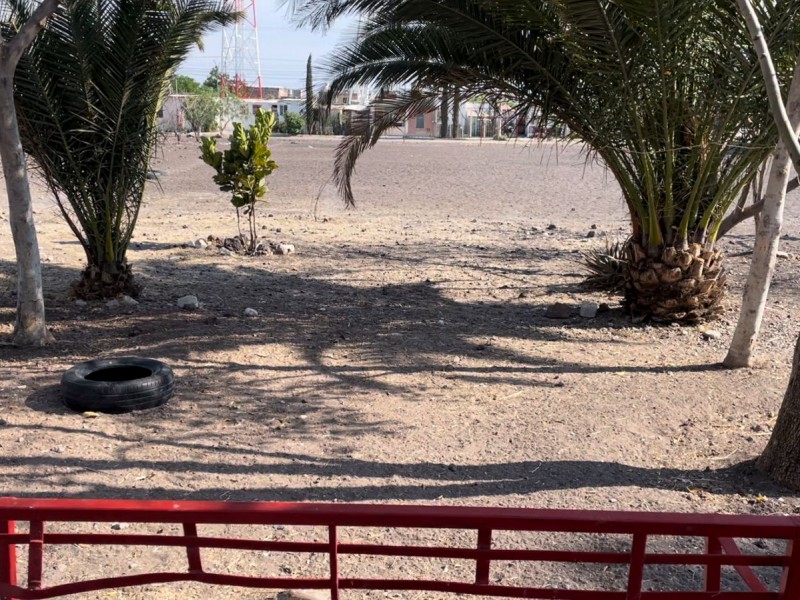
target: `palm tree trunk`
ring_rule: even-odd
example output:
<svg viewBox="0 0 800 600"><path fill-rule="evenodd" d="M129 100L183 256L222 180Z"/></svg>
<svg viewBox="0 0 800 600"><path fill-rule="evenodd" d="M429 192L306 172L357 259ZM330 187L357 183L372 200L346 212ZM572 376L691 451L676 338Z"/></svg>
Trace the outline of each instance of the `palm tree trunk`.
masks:
<svg viewBox="0 0 800 600"><path fill-rule="evenodd" d="M449 89L446 85L442 90L440 113L440 138L448 138L449 121Z"/></svg>
<svg viewBox="0 0 800 600"><path fill-rule="evenodd" d="M779 412L775 427L766 448L758 460L757 465L773 479L779 483L796 490L800 488L800 424L800 339L799 337L795 350L790 381Z"/></svg>
<svg viewBox="0 0 800 600"><path fill-rule="evenodd" d="M456 139L461 137L460 132L460 113L461 95L458 87L453 87L452 112L452 137Z"/></svg>
<svg viewBox="0 0 800 600"><path fill-rule="evenodd" d="M737 368L750 366L753 351L763 317L771 281L774 272L782 225L787 186L791 170L791 159L787 145L781 139L777 146L770 171L769 180L758 225L754 250L737 325L730 348L723 364L728 367ZM800 133L800 57L798 57L791 84L786 108L791 128L795 137Z"/></svg>
<svg viewBox="0 0 800 600"><path fill-rule="evenodd" d="M13 78L19 59L44 25L47 17L54 12L58 5L58 0L44 0L11 41L0 44L0 152L9 205L9 217L17 260L17 312L13 340L15 346L38 347L51 343L53 339L46 326L40 258L32 207L25 157L20 139L14 99Z"/></svg>

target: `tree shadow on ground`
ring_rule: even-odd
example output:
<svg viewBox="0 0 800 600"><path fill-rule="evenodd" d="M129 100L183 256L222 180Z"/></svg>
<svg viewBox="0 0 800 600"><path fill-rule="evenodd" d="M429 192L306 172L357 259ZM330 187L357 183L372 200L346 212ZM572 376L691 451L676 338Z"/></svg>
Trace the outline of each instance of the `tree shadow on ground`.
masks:
<svg viewBox="0 0 800 600"><path fill-rule="evenodd" d="M144 459L116 455L113 459L50 456L8 457L7 464L25 475L8 475L4 493L10 495L30 495L25 486L15 487L14 480L32 473L97 471L109 475L109 483L97 483L79 490L63 489L64 497L128 498L142 493L141 487L114 483L116 472L143 472L173 474L194 473L198 478L213 475L243 476L270 475L310 476L321 480L318 484L235 490L205 486L195 491L182 490L181 496L186 499L217 499L221 497L241 501L391 501L414 502L532 494L556 490L623 488L648 488L689 493L690 488L710 494L739 494L792 495L789 491L769 481L750 460L717 469L647 468L612 462L572 460L548 461L523 461L486 464L390 463L351 458L265 451L251 448L245 452L256 459L252 465L226 460L227 453L243 453L241 449L220 447L205 438L164 439L157 436L129 439L104 432L46 426L20 426L19 430L41 434L70 431L112 440L151 444L155 447L181 449L189 453L199 450L214 450L213 458L205 460L162 460L156 456ZM175 488L147 487L148 498L167 499L175 496Z"/></svg>

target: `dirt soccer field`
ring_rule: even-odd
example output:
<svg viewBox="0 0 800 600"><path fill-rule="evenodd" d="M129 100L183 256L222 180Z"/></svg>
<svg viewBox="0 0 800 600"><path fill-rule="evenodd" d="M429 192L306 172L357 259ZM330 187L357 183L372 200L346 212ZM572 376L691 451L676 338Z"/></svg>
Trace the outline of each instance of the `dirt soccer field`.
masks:
<svg viewBox="0 0 800 600"><path fill-rule="evenodd" d="M721 243L729 255L730 308L724 320L710 325L722 335L708 341L701 328L633 326L613 299L582 291L579 252L625 236L629 228L619 189L607 173L586 163L576 147L508 142L385 141L362 158L355 182L357 209L346 211L331 185L319 192L330 173L335 139L277 138L273 150L280 167L270 182L270 204L261 211L262 234L271 241L294 244L295 254L246 258L185 246L199 238L236 234L234 210L213 184L194 140L166 142L154 167L164 172L159 185L151 183L128 257L143 288L138 306L109 308L102 301L79 307L67 292L83 266L84 256L43 187L34 189L48 313L57 344L39 352L0 347L0 494L10 496L109 498L371 502L745 513L800 512L800 496L765 482L751 464L767 440L789 377L792 348L799 330L800 196L790 195L784 242L759 347L760 368L731 372L720 369L734 326L752 240L752 223L745 223ZM166 361L176 372L176 395L166 406L144 413L86 418L62 407L57 386L64 369L89 358L138 354ZM46 584L88 574L135 573L182 557L176 549L153 555L61 547L46 556ZM492 577L521 586L533 578L559 586L612 587L625 579L625 570L579 572L558 566L497 569ZM231 553L217 556L222 571L303 575L325 570L324 562L266 553ZM1 199L0 334L8 340L13 326L15 269L5 198ZM83 596L87 598L274 598L274 593L173 586ZM687 590L703 579L699 566L692 578L665 570L649 575L653 589L678 576ZM431 577L459 577L459 569L421 560L409 561ZM352 564L356 572L377 575L405 567L381 560ZM592 319L579 318L576 307L584 300L609 303L612 309ZM544 311L557 301L576 305L574 318L549 320ZM346 598L436 598L434 594L350 594ZM300 532L264 528L260 539L299 539ZM188 293L199 297L199 311L181 311L175 301ZM410 532L407 540L444 541L442 532ZM375 540L399 541L384 531L372 531ZM577 537L571 543L582 547L593 542Z"/></svg>

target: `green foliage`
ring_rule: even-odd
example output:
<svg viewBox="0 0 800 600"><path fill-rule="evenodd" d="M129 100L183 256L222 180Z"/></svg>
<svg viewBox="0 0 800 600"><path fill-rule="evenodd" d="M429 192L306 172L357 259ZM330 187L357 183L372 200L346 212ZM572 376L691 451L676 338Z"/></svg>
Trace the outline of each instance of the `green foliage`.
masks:
<svg viewBox="0 0 800 600"><path fill-rule="evenodd" d="M221 78L221 74L219 68L215 65L210 71L208 76L203 83L203 87L219 92L220 90Z"/></svg>
<svg viewBox="0 0 800 600"><path fill-rule="evenodd" d="M627 251L628 241L623 242L617 241L613 243L606 239L605 249L594 248L586 252L581 252L581 264L589 273L583 282L584 286L590 289L616 294L624 293L626 278L629 269L628 250Z"/></svg>
<svg viewBox="0 0 800 600"><path fill-rule="evenodd" d="M79 294L113 296L131 284L126 253L135 225L158 132L157 114L168 92L174 72L205 33L233 22L237 15L219 0L71 0L58 8L21 60L15 75L15 97L24 149L35 162L70 227L84 249L89 264ZM38 3L34 0L5 0L8 10L1 13L8 19L0 27L7 40L31 15Z"/></svg>
<svg viewBox="0 0 800 600"><path fill-rule="evenodd" d="M314 114L313 74L312 57L310 53L307 62L307 67L305 87L306 94L304 116L306 120L307 134L313 134Z"/></svg>
<svg viewBox="0 0 800 600"><path fill-rule="evenodd" d="M268 146L275 120L275 114L259 108L255 124L246 130L240 122L234 123L234 130L229 139L231 148L219 152L214 138L202 138L202 160L216 171L213 180L219 187L221 191L231 193L231 202L236 209L238 222L241 209L248 217L250 233L247 243L248 253L255 253L257 241L257 232L255 210L257 202L261 201L267 192L266 179L278 166L271 158L271 152Z"/></svg>
<svg viewBox="0 0 800 600"><path fill-rule="evenodd" d="M187 120L190 124L193 131L200 133L212 130L223 109L223 104L218 93L208 89L204 89L199 93L186 97L184 101L183 109Z"/></svg>
<svg viewBox="0 0 800 600"><path fill-rule="evenodd" d="M465 97L484 97L490 101L514 100L519 115L536 114L541 123L563 122L615 176L630 211L634 239L654 257L666 246L681 247L690 243L714 244L722 218L778 141L753 45L734 2L667 0L443 0L298 0L293 6L300 22L322 28L343 14L363 13L362 35L340 49L330 64L335 75L328 98L357 85L406 90L392 99L377 99L371 112L351 121L352 136L343 142L336 154L336 180L347 202L353 202L350 180L357 157L397 122L434 109L441 103L440 88L457 85ZM800 45L800 0L767 0L755 4L783 81L790 80L792 63Z"/></svg>
<svg viewBox="0 0 800 600"><path fill-rule="evenodd" d="M285 132L289 135L297 135L303 133L306 127L306 121L300 114L289 112L284 115Z"/></svg>
<svg viewBox="0 0 800 600"><path fill-rule="evenodd" d="M183 75L178 75L173 78L172 87L172 91L177 94L195 94L199 92L201 88L200 84L191 77Z"/></svg>

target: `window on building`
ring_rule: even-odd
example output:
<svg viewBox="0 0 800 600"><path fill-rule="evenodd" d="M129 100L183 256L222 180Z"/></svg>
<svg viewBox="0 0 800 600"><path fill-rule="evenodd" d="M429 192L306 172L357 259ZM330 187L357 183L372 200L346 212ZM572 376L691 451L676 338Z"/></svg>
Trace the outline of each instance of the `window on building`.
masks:
<svg viewBox="0 0 800 600"><path fill-rule="evenodd" d="M424 129L425 127L425 115L418 115L416 118L416 128L419 129Z"/></svg>
<svg viewBox="0 0 800 600"><path fill-rule="evenodd" d="M257 114L259 109L261 109L261 106L259 105L254 104L252 107L252 111L254 115Z"/></svg>
<svg viewBox="0 0 800 600"><path fill-rule="evenodd" d="M278 111L278 106L277 104L273 104L272 106L271 104L271 110L273 113L277 113Z"/></svg>
<svg viewBox="0 0 800 600"><path fill-rule="evenodd" d="M288 112L288 105L281 105L280 108L280 115L286 115Z"/></svg>

